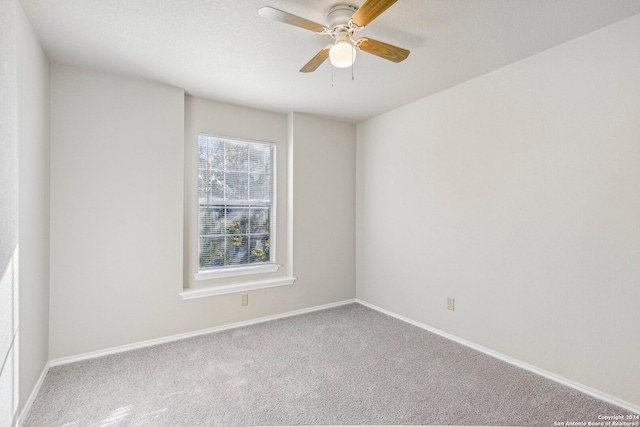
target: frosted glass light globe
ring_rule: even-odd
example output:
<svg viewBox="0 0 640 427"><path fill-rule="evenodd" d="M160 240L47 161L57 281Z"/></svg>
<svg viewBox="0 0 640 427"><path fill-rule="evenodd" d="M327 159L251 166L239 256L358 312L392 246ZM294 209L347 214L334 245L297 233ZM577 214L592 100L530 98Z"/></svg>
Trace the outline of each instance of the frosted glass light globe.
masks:
<svg viewBox="0 0 640 427"><path fill-rule="evenodd" d="M347 42L338 42L331 47L329 51L329 57L332 65L338 68L346 68L351 66L355 60L356 54L356 49L351 43Z"/></svg>

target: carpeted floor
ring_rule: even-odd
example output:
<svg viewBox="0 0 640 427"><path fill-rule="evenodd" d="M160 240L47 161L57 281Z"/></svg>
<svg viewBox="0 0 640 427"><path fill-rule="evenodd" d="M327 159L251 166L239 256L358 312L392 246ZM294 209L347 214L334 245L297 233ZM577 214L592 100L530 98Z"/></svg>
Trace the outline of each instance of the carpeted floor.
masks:
<svg viewBox="0 0 640 427"><path fill-rule="evenodd" d="M598 416L631 413L358 304L344 306L216 333L124 353L52 368L46 378L24 426L220 426L291 425L552 425L556 422L598 422Z"/></svg>

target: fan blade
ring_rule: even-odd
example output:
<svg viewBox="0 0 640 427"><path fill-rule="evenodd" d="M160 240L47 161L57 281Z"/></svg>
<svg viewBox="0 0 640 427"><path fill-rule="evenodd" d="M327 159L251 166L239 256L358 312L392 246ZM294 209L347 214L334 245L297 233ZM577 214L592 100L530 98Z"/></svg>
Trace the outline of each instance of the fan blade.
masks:
<svg viewBox="0 0 640 427"><path fill-rule="evenodd" d="M398 63L406 59L409 55L410 51L402 48L368 38L364 38L357 41L357 45L361 50L393 62Z"/></svg>
<svg viewBox="0 0 640 427"><path fill-rule="evenodd" d="M306 19L280 10L267 6L258 9L258 14L263 17L284 23L292 25L315 32L322 33L325 28L324 26L315 22Z"/></svg>
<svg viewBox="0 0 640 427"><path fill-rule="evenodd" d="M352 22L358 26L363 27L367 25L397 1L398 0L367 0L355 13L352 17Z"/></svg>
<svg viewBox="0 0 640 427"><path fill-rule="evenodd" d="M301 72L306 73L315 71L329 56L329 51L331 44L317 53L300 71Z"/></svg>

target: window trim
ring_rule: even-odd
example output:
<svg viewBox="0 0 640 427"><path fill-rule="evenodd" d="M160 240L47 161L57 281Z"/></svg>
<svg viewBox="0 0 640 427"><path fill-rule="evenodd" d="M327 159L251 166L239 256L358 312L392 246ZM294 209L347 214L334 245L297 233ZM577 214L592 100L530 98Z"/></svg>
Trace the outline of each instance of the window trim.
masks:
<svg viewBox="0 0 640 427"><path fill-rule="evenodd" d="M223 295L260 289L283 286L289 285L293 285L297 278L290 276L286 276L250 281L244 281L236 283L229 283L209 286L205 287L185 288L179 295L183 300L187 300L200 298L219 295Z"/></svg>
<svg viewBox="0 0 640 427"><path fill-rule="evenodd" d="M270 261L266 263L257 263L232 266L223 266L215 268L202 269L197 265L196 272L193 276L196 281L235 277L250 275L276 272L281 266L275 262L277 253L277 199L278 195L277 190L278 181L277 170L278 165L277 160L278 147L276 142L258 140L246 138L231 137L205 132L197 132L197 140L202 136L234 142L265 145L273 147L272 166L270 214ZM200 211L196 188L197 220L197 226L199 230L200 218ZM226 285L213 285L212 287L222 288ZM196 252L198 260L200 255L199 246ZM196 237L199 241L199 232ZM198 143L196 140L196 148Z"/></svg>
<svg viewBox="0 0 640 427"><path fill-rule="evenodd" d="M254 264L249 264L241 266L223 267L216 269L210 269L202 270L194 274L194 278L198 281L228 277L232 277L255 274L270 273L275 272L282 266L275 263L256 263Z"/></svg>

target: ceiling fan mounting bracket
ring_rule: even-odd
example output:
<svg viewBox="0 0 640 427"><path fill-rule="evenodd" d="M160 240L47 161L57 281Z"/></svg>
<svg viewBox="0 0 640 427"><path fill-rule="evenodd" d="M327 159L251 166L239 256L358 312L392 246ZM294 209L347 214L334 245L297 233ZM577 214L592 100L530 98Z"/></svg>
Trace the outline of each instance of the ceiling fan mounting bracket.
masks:
<svg viewBox="0 0 640 427"><path fill-rule="evenodd" d="M353 14L359 9L357 7L349 4L342 3L332 6L328 11L326 17L326 26L324 32L329 35L337 41L344 41L349 40L355 45L356 41L352 38L354 33L364 28L353 23L352 18Z"/></svg>
<svg viewBox="0 0 640 427"><path fill-rule="evenodd" d="M350 25L351 18L358 8L349 4L341 3L333 6L327 11L326 18L327 27L333 31L338 27L349 27Z"/></svg>

